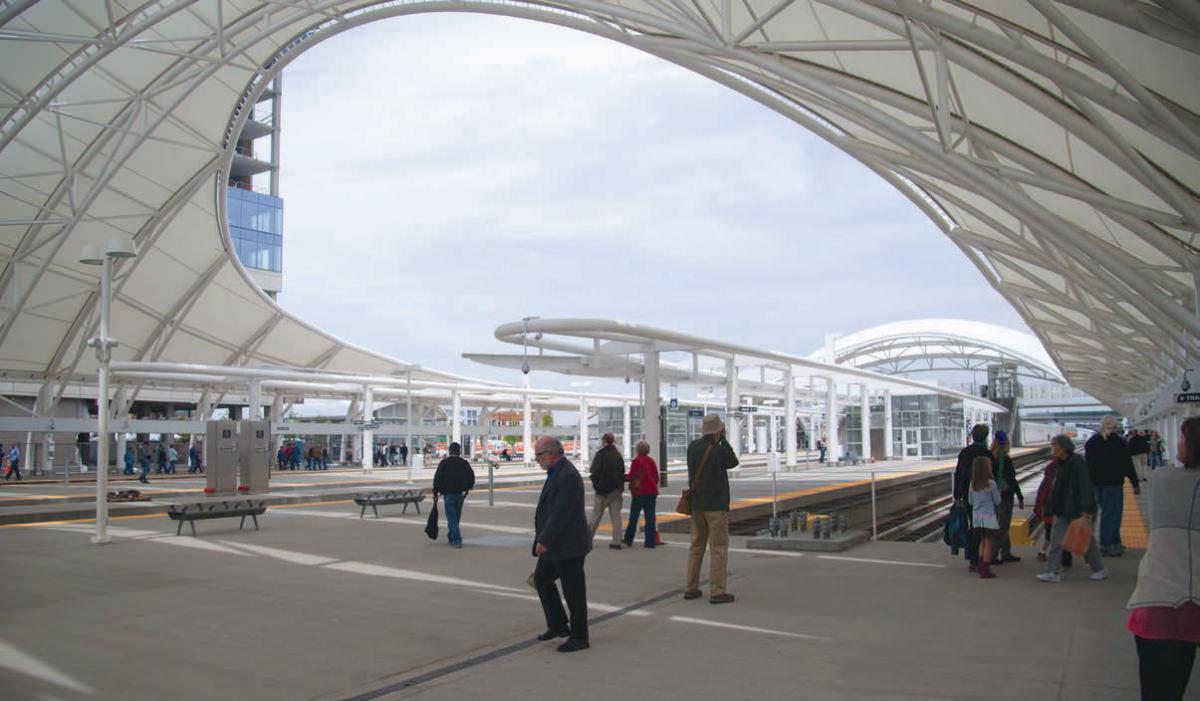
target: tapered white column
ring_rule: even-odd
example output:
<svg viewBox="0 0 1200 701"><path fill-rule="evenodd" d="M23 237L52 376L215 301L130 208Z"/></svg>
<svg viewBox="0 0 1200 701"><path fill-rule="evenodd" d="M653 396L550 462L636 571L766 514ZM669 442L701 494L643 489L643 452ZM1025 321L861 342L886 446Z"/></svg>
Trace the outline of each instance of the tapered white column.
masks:
<svg viewBox="0 0 1200 701"><path fill-rule="evenodd" d="M890 390L885 390L883 402L884 436L883 456L885 460L890 460L893 456L893 428L892 399Z"/></svg>
<svg viewBox="0 0 1200 701"><path fill-rule="evenodd" d="M589 452L588 447L589 443L588 424L588 403L586 398L581 394L580 400L579 419L579 439L580 445L578 449L578 453L581 465L586 465L589 458Z"/></svg>
<svg viewBox="0 0 1200 701"><path fill-rule="evenodd" d="M862 418L861 423L862 441L862 455L861 457L864 462L869 462L872 454L871 430L870 415L870 395L869 388L864 382L861 392L861 410Z"/></svg>
<svg viewBox="0 0 1200 701"><path fill-rule="evenodd" d="M767 452L776 452L779 450L778 437L778 415L773 406L766 418L768 422L768 430L769 446Z"/></svg>
<svg viewBox="0 0 1200 701"><path fill-rule="evenodd" d="M745 413L746 435L746 443L745 445L747 454L753 454L757 452L757 439L755 421L756 414L752 412ZM749 406L753 406L753 399L748 399L745 403Z"/></svg>
<svg viewBox="0 0 1200 701"><path fill-rule="evenodd" d="M452 404L451 431L451 441L461 444L462 431L461 418L462 411L461 400L461 395L457 390L452 393Z"/></svg>
<svg viewBox="0 0 1200 701"><path fill-rule="evenodd" d="M364 428L362 435L362 451L361 464L364 474L370 474L373 468L374 451L373 432L370 428ZM373 388L366 384L363 388L363 417L364 425L369 425L373 420Z"/></svg>
<svg viewBox="0 0 1200 701"><path fill-rule="evenodd" d="M532 464L534 457L532 430L532 421L531 398L527 392L523 398L523 415L522 422L523 444L523 460L525 464ZM528 376L526 376L525 383L526 390L529 388Z"/></svg>
<svg viewBox="0 0 1200 701"><path fill-rule="evenodd" d="M833 462L837 460L840 453L840 448L838 440L838 407L836 391L836 383L833 377L827 379L825 428L827 451L826 462Z"/></svg>
<svg viewBox="0 0 1200 701"><path fill-rule="evenodd" d="M255 379L249 381L248 392L248 418L251 420L260 420L262 413L261 386L261 380Z"/></svg>
<svg viewBox="0 0 1200 701"><path fill-rule="evenodd" d="M630 403L627 401L622 404L623 412L623 449L626 460L630 459L632 452L631 427L631 418Z"/></svg>
<svg viewBox="0 0 1200 701"><path fill-rule="evenodd" d="M643 352L644 372L644 392L642 412L643 416L642 428L645 439L651 447L651 455L659 465L660 471L666 470L667 466L666 456L661 454L660 444L661 434L659 418L660 398L660 361L659 352L655 350L647 350Z"/></svg>
<svg viewBox="0 0 1200 701"><path fill-rule="evenodd" d="M735 454L741 454L742 442L740 433L740 425L734 414L735 409L740 401L738 383L738 378L735 357L730 357L726 362L726 392L725 421L727 428L727 438Z"/></svg>
<svg viewBox="0 0 1200 701"><path fill-rule="evenodd" d="M796 467L797 461L796 418L796 405L794 376L791 367L788 367L785 373L785 382L784 445L786 456L786 465L790 468Z"/></svg>

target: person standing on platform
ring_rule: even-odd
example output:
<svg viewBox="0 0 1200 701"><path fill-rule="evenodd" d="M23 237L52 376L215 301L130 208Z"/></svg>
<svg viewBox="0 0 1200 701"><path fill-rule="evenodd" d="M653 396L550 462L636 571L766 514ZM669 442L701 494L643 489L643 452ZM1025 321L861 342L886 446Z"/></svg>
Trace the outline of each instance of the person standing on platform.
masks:
<svg viewBox="0 0 1200 701"><path fill-rule="evenodd" d="M1150 438L1149 433L1136 428L1132 433L1128 444L1129 452L1135 468L1135 473L1140 481L1146 481L1146 471L1150 449Z"/></svg>
<svg viewBox="0 0 1200 701"><path fill-rule="evenodd" d="M138 480L145 484L149 484L148 477L150 466L153 455L152 447L148 441L144 441L140 447L139 461L142 473Z"/></svg>
<svg viewBox="0 0 1200 701"><path fill-rule="evenodd" d="M994 555L989 564L998 565L1008 562L1019 562L1020 558L1012 554L1009 530L1012 518L1015 501L1022 510L1024 506L1024 498L1016 477L1015 467L1010 455L1010 444L1005 431L997 431L991 447L996 485L1002 499L996 509L999 532L996 539Z"/></svg>
<svg viewBox="0 0 1200 701"><path fill-rule="evenodd" d="M176 463L178 459L178 453L174 446L168 443L165 449L166 468L165 472L169 474L176 474Z"/></svg>
<svg viewBox="0 0 1200 701"><path fill-rule="evenodd" d="M986 424L975 424L971 430L972 443L961 450L958 456L954 477L953 500L970 516L971 510L968 501L974 461L977 457L986 457L990 462L994 459L986 444L990 429ZM979 551L980 543L973 525L969 524L971 534L965 555L969 562L969 571L973 572L977 570L979 563ZM993 463L993 475L997 471Z"/></svg>
<svg viewBox="0 0 1200 701"><path fill-rule="evenodd" d="M203 473L204 469L203 470L202 446L198 449L196 445L194 444L189 447L189 456L192 467L196 473ZM189 472L193 471L189 468Z"/></svg>
<svg viewBox="0 0 1200 701"><path fill-rule="evenodd" d="M123 475L134 475L134 470L133 466L134 462L133 445L127 445L123 458L124 464L124 468Z"/></svg>
<svg viewBox="0 0 1200 701"><path fill-rule="evenodd" d="M730 490L727 471L737 467L739 463L737 456L726 439L725 426L718 414L708 414L702 420L701 437L691 442L687 450L687 457L691 512L690 521L690 541L684 595L685 599L700 598L699 578L706 547L711 546L709 576L710 592L709 601L713 604L734 602L734 596L726 591L728 562Z"/></svg>
<svg viewBox="0 0 1200 701"><path fill-rule="evenodd" d="M450 545L456 548L462 548L462 538L460 530L460 523L463 506L468 493L475 485L475 475L469 463L461 457L461 445L457 442L451 442L448 449L449 455L438 463L432 486L435 502L438 494L443 496L447 521L447 534Z"/></svg>
<svg viewBox="0 0 1200 701"><path fill-rule="evenodd" d="M991 578L996 575L990 569L993 548L998 535L999 525L996 509L1001 502L1001 496L993 477L993 462L983 455L973 459L969 497L972 513L971 520L973 537L980 542L980 560L977 568L980 578Z"/></svg>
<svg viewBox="0 0 1200 701"><path fill-rule="evenodd" d="M400 457L402 465L407 466L408 454L408 447L405 442L400 444L399 451Z"/></svg>
<svg viewBox="0 0 1200 701"><path fill-rule="evenodd" d="M1150 437L1150 451L1148 459L1148 466L1153 470L1159 467L1164 467L1165 446L1161 436L1157 431L1152 431Z"/></svg>
<svg viewBox="0 0 1200 701"><path fill-rule="evenodd" d="M1099 546L1101 554L1107 557L1120 556L1125 550L1120 538L1124 496L1123 481L1128 478L1135 494L1140 494L1139 479L1129 450L1117 431L1117 416L1107 414L1101 421L1101 430L1086 442L1084 451L1091 481L1095 489L1095 499L1099 504L1100 520Z"/></svg>
<svg viewBox="0 0 1200 701"><path fill-rule="evenodd" d="M8 467L5 473L5 482L14 474L18 482L22 479L20 469L20 452L15 442L14 442L7 454Z"/></svg>
<svg viewBox="0 0 1200 701"><path fill-rule="evenodd" d="M1076 453L1073 441L1067 435L1058 435L1051 439L1051 453L1057 464L1054 483L1047 506L1049 514L1053 517L1051 529L1050 544L1045 571L1035 576L1041 582L1056 583L1061 581L1060 573L1063 552L1062 541L1071 522L1087 516L1094 528L1096 501L1086 462ZM1090 580L1104 580L1108 577L1093 530L1090 536L1085 558L1091 570Z"/></svg>
<svg viewBox="0 0 1200 701"><path fill-rule="evenodd" d="M1138 655L1142 700L1178 701L1184 699L1200 637L1200 508L1200 417L1190 417L1182 423L1177 456L1184 468L1157 470L1150 479L1149 545L1139 567L1137 584L1127 606L1130 610L1126 628L1135 636Z"/></svg>
<svg viewBox="0 0 1200 701"><path fill-rule="evenodd" d="M561 441L551 436L542 436L534 443L534 459L547 474L535 511L535 540L531 553L538 558L533 577L548 629L537 637L543 641L564 637L569 638L556 649L560 652L572 652L589 648L584 562L592 544L585 512L583 481L577 469L565 456ZM562 581L562 594L570 614L569 623L556 583L557 579Z"/></svg>
<svg viewBox="0 0 1200 701"><path fill-rule="evenodd" d="M818 439L816 443L816 448L819 454L819 463L824 463L826 456L826 445L823 439Z"/></svg>
<svg viewBox="0 0 1200 701"><path fill-rule="evenodd" d="M644 542L646 548L654 548L656 544L656 502L658 493L659 473L656 463L650 456L650 444L642 439L635 446L636 456L631 462L629 472L623 479L630 483L631 505L629 520L623 538L625 545L632 547L640 511L645 513Z"/></svg>
<svg viewBox="0 0 1200 701"><path fill-rule="evenodd" d="M602 446L593 457L589 473L594 490L593 511L589 527L593 538L606 509L609 514L612 527L611 541L609 547L617 550L621 550L621 513L623 497L625 469L623 457L614 445L615 439L613 433L606 433L601 437Z"/></svg>

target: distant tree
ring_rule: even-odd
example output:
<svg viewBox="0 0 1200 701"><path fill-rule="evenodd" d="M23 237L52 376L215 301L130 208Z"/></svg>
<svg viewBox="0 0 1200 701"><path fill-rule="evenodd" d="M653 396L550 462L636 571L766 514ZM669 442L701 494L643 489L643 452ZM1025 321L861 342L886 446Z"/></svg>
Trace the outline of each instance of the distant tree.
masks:
<svg viewBox="0 0 1200 701"><path fill-rule="evenodd" d="M549 428L553 427L554 423L553 416L552 414L546 414L541 417L540 426L543 428Z"/></svg>

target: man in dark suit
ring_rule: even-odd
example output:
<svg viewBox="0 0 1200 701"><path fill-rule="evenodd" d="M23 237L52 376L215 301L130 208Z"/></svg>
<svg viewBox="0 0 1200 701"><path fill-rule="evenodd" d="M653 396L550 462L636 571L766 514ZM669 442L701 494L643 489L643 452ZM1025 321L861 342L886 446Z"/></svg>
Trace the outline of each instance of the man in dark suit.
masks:
<svg viewBox="0 0 1200 701"><path fill-rule="evenodd" d="M584 561L592 543L584 509L584 491L582 479L576 467L564 457L562 444L554 437L542 436L535 443L535 460L548 474L539 498L535 514L535 541L532 554L538 559L533 578L547 623L547 630L537 637L543 641L565 636L568 640L556 648L560 652L571 652L589 648ZM562 595L570 612L569 627L556 582L562 579Z"/></svg>
<svg viewBox="0 0 1200 701"><path fill-rule="evenodd" d="M975 424L971 430L972 443L959 452L954 476L953 493L954 501L964 508L969 522L972 512L969 497L973 462L976 457L986 457L992 462L993 474L997 474L994 457L987 446L987 440L990 430L987 424ZM965 558L969 560L969 571L975 572L979 564L980 538L972 527Z"/></svg>

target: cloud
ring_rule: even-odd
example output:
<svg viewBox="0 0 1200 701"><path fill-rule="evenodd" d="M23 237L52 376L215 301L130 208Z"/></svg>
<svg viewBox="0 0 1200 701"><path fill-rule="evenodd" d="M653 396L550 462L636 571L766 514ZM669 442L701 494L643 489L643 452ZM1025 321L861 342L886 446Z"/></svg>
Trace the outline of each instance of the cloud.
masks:
<svg viewBox="0 0 1200 701"><path fill-rule="evenodd" d="M333 38L297 60L284 75L282 182L285 210L283 306L350 341L408 360L475 376L514 379L511 374L461 360L462 351L512 351L491 337L496 325L528 315L618 318L804 354L821 345L826 331L846 332L888 321L931 316L975 318L1023 329L1018 316L916 207L862 165L778 114L684 69L615 43L555 27L496 17L441 15L389 20Z"/></svg>

